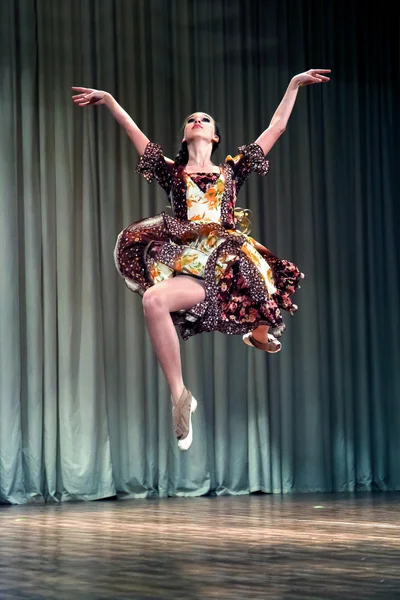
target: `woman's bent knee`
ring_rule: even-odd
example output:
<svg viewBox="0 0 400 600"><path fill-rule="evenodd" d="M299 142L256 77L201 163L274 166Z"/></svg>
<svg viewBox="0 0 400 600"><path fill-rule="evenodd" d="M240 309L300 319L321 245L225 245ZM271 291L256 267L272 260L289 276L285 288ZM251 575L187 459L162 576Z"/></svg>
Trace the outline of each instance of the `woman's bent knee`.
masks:
<svg viewBox="0 0 400 600"><path fill-rule="evenodd" d="M143 309L145 316L149 316L163 312L168 312L165 302L162 296L161 290L158 290L156 285L145 292L142 299Z"/></svg>

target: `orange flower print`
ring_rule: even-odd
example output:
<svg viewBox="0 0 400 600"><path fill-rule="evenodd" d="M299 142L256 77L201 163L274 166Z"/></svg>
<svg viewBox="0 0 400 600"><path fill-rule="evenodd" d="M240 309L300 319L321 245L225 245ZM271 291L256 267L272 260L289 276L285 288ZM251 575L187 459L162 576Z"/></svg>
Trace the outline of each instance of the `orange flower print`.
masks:
<svg viewBox="0 0 400 600"><path fill-rule="evenodd" d="M212 187L208 189L204 196L205 200L207 200L208 208L212 210L218 207L218 199L216 189Z"/></svg>
<svg viewBox="0 0 400 600"><path fill-rule="evenodd" d="M223 193L225 188L224 181L223 181L220 179L219 179L216 184L216 191L218 194L222 194Z"/></svg>
<svg viewBox="0 0 400 600"><path fill-rule="evenodd" d="M215 187L211 187L206 191L205 195L204 195L208 202L213 199L215 198L217 192L216 191Z"/></svg>
<svg viewBox="0 0 400 600"><path fill-rule="evenodd" d="M246 243L242 246L241 250L248 256L252 258L253 256L253 254Z"/></svg>
<svg viewBox="0 0 400 600"><path fill-rule="evenodd" d="M197 257L196 255L189 255L189 254L182 257L182 267L184 267L195 261Z"/></svg>
<svg viewBox="0 0 400 600"><path fill-rule="evenodd" d="M155 264L150 270L150 275L153 281L158 277L159 277L161 273L159 269Z"/></svg>

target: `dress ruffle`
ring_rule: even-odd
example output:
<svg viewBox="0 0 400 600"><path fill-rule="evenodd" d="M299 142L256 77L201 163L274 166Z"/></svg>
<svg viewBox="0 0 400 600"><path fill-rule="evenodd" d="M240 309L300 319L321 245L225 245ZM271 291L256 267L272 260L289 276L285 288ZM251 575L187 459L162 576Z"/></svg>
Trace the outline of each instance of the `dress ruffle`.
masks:
<svg viewBox="0 0 400 600"><path fill-rule="evenodd" d="M138 164L136 168L136 172L142 175L149 184L154 180L157 169L158 163L162 155L162 149L160 145L150 142L146 147L144 154L139 158Z"/></svg>
<svg viewBox="0 0 400 600"><path fill-rule="evenodd" d="M269 161L265 157L262 149L256 142L251 144L245 145L239 147L239 153L244 156L245 160L248 164L251 169L251 171L259 174L264 176L268 173L269 169Z"/></svg>
<svg viewBox="0 0 400 600"><path fill-rule="evenodd" d="M280 308L293 312L295 305L291 304L290 296L298 288L300 272L295 265L286 261L281 261L266 249L259 245L257 249L270 266L276 290L275 294L269 294L264 280L250 256L241 249L252 239L236 231L227 231L217 223L203 224L187 221L183 222L165 213L155 217L144 219L132 224L123 231L118 238L115 253L115 260L117 268L129 288L142 294L154 284L152 275L154 260L162 260L164 265L172 267L182 250L190 246L203 236L212 235L219 238L220 244L209 254L202 278L206 292L205 300L189 310L172 314L173 321L178 326L183 339L202 332L219 331L226 334L243 334L251 331L261 324L270 326L274 334L280 336L285 327ZM227 264L222 276L218 277L218 264L225 261Z"/></svg>

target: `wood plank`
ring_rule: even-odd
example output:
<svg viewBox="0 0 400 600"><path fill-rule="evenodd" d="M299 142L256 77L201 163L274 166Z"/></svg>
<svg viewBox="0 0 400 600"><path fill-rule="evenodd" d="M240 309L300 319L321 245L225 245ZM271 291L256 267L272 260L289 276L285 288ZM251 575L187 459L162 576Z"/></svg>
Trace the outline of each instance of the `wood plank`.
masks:
<svg viewBox="0 0 400 600"><path fill-rule="evenodd" d="M56 598L60 600L168 598L278 599L400 598L400 493L383 494L274 496L260 495L215 498L107 501L56 505L0 507L0 600L15 599Z"/></svg>

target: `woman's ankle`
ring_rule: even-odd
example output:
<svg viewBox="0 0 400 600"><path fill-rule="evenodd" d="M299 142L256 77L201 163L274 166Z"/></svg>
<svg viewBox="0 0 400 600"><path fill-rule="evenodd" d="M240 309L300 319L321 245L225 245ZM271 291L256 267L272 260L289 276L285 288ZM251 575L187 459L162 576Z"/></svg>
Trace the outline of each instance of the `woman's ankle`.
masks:
<svg viewBox="0 0 400 600"><path fill-rule="evenodd" d="M185 388L183 381L177 384L176 384L170 388L171 390L171 396L173 404L176 404L179 400Z"/></svg>

